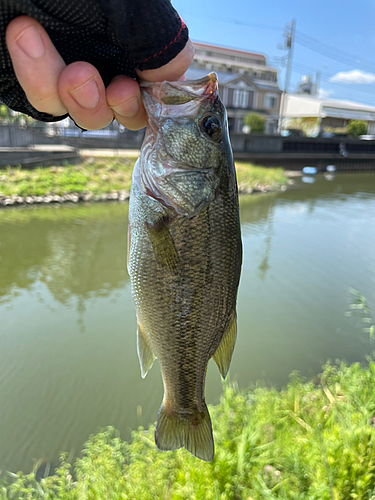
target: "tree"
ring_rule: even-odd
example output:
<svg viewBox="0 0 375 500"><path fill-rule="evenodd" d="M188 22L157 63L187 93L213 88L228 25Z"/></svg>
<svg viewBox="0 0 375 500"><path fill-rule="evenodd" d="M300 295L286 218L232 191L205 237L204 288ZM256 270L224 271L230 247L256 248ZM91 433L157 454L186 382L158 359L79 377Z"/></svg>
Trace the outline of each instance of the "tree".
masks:
<svg viewBox="0 0 375 500"><path fill-rule="evenodd" d="M7 121L9 118L8 110L6 106L4 104L0 104L0 121Z"/></svg>
<svg viewBox="0 0 375 500"><path fill-rule="evenodd" d="M249 113L244 119L244 124L248 126L250 128L250 132L258 132L263 133L265 129L265 118L258 114L254 113Z"/></svg>
<svg viewBox="0 0 375 500"><path fill-rule="evenodd" d="M367 124L365 121L361 120L350 120L348 125L346 129L347 134L352 136L357 137L361 135L366 135L367 133Z"/></svg>
<svg viewBox="0 0 375 500"><path fill-rule="evenodd" d="M299 117L301 118L296 118L289 120L288 124L288 128L301 130L306 136L310 136L317 135L319 131L319 121L317 117Z"/></svg>

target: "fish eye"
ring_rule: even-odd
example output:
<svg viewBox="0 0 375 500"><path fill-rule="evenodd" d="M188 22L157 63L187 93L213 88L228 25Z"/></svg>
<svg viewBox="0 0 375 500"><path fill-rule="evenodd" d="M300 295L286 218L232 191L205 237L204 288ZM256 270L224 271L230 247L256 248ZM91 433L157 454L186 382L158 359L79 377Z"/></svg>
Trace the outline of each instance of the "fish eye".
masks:
<svg viewBox="0 0 375 500"><path fill-rule="evenodd" d="M215 115L208 115L203 118L200 125L202 131L210 138L215 141L219 141L222 136L222 125L220 119Z"/></svg>

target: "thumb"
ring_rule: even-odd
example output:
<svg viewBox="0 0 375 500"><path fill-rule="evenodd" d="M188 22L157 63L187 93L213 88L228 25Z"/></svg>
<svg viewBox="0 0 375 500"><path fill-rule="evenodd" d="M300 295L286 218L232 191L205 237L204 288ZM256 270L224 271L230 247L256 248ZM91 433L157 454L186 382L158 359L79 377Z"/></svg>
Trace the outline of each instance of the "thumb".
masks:
<svg viewBox="0 0 375 500"><path fill-rule="evenodd" d="M194 48L190 38L181 52L167 64L156 69L140 71L136 70L137 75L143 80L148 81L155 82L167 80L168 81L178 81L184 74L193 60L194 52Z"/></svg>

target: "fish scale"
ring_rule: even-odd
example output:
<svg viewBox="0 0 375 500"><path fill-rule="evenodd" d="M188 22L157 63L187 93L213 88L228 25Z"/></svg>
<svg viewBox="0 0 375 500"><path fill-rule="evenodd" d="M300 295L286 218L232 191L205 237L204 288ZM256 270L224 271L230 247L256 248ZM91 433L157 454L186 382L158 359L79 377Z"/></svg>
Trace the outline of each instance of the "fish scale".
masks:
<svg viewBox="0 0 375 500"><path fill-rule="evenodd" d="M225 109L218 96L216 75L212 74L198 81L156 83L141 90L149 118L149 122L140 156L134 168L129 211L129 255L128 266L138 323L138 354L140 359L142 376L146 376L156 357L159 361L164 385L164 396L154 437L160 450L172 450L183 447L202 460L213 460L214 450L211 421L203 395L208 361L213 356L224 378L228 370L236 336L236 301L242 255L236 176L229 141Z"/></svg>

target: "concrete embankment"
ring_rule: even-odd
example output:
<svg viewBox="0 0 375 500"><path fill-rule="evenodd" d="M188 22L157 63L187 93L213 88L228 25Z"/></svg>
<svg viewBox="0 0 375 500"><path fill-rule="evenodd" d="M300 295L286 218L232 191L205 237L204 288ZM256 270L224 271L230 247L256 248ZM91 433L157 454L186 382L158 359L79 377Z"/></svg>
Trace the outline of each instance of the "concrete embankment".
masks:
<svg viewBox="0 0 375 500"><path fill-rule="evenodd" d="M14 166L18 165L24 168L31 169L40 166L60 165L67 162L71 164L74 164L81 160L78 151L73 147L65 145L34 145L36 146L14 147L0 147L0 170L10 166Z"/></svg>
<svg viewBox="0 0 375 500"><path fill-rule="evenodd" d="M231 140L235 159L247 161L267 167L282 167L289 170L301 170L306 166L315 166L320 172L328 165L335 165L337 170L345 172L375 170L375 141L360 140L353 138L332 138L328 139L322 138L267 136L263 134L237 134L231 133Z"/></svg>

